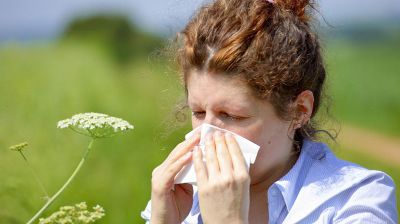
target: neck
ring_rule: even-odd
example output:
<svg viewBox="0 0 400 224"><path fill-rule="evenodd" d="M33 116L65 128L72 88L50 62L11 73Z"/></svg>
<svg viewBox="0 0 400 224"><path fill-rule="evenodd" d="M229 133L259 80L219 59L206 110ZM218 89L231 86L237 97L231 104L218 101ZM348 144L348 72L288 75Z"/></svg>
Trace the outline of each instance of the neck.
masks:
<svg viewBox="0 0 400 224"><path fill-rule="evenodd" d="M264 175L266 177L262 179L262 181L257 182L250 185L250 192L253 194L261 193L265 193L266 189L267 191L271 185L285 175L286 175L296 162L298 158L299 154L300 153L294 153L288 157L288 159L277 165Z"/></svg>

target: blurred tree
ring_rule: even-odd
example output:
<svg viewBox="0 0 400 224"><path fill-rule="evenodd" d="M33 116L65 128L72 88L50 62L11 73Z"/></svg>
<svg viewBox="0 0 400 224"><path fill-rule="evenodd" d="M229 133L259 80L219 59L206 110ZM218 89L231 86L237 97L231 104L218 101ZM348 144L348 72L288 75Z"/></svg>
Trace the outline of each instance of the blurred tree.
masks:
<svg viewBox="0 0 400 224"><path fill-rule="evenodd" d="M88 17L79 17L72 21L66 28L62 36L62 41L70 40L79 41L83 41L85 44L94 45L103 49L119 64L125 64L136 57L141 57L145 56L157 48L162 46L163 39L154 35L147 33L130 23L129 19L122 15L112 15L101 14Z"/></svg>

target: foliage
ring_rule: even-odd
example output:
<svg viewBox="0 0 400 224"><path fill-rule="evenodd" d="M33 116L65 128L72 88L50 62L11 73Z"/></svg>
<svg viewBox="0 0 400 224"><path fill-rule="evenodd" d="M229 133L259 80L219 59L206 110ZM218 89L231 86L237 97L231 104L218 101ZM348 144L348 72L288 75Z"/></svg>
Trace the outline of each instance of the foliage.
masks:
<svg viewBox="0 0 400 224"><path fill-rule="evenodd" d="M63 33L62 40L67 41L72 39L76 41L77 40L89 45L94 45L103 49L110 55L112 59L121 65L127 64L129 61L141 56L149 53L155 49L160 47L163 42L161 38L155 36L145 32L131 23L128 18L121 15L114 15L100 14L87 17L78 17L69 24Z"/></svg>

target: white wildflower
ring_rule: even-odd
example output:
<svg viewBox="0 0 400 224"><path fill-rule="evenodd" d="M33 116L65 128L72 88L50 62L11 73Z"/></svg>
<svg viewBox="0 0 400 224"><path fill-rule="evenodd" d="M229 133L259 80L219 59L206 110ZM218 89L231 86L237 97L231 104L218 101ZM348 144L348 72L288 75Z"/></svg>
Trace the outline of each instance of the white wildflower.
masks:
<svg viewBox="0 0 400 224"><path fill-rule="evenodd" d="M102 218L105 214L104 210L101 206L97 205L93 207L93 211L87 210L86 202L82 202L72 206L67 206L61 207L59 211L55 212L48 217L39 219L39 224L64 224L89 223L93 223Z"/></svg>
<svg viewBox="0 0 400 224"><path fill-rule="evenodd" d="M97 113L89 112L91 113L85 113L77 114L68 119L62 120L58 122L57 127L62 129L65 128L70 128L78 133L86 135L95 138L101 138L113 136L114 134L135 128L130 123L120 118L113 117L105 114Z"/></svg>

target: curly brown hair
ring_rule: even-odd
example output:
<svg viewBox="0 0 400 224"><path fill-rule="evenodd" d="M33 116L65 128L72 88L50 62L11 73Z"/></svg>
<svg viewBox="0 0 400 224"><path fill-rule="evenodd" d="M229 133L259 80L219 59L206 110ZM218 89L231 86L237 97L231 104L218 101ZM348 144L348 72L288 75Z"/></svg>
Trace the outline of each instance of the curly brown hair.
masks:
<svg viewBox="0 0 400 224"><path fill-rule="evenodd" d="M273 1L261 0L216 0L201 7L191 19L181 32L177 34L175 41L178 45L176 57L182 80L187 95L186 79L192 70L199 70L214 74L222 74L239 78L246 82L256 97L269 100L272 104L281 119L292 120L301 113L298 108L292 108L293 103L296 98L302 91L311 90L314 96L314 108L311 115L311 121L295 131L294 141L301 144L304 138L314 139L316 131L314 117L320 106L326 73L319 42L316 32L312 30L311 23L313 3L308 0L277 0Z"/></svg>

